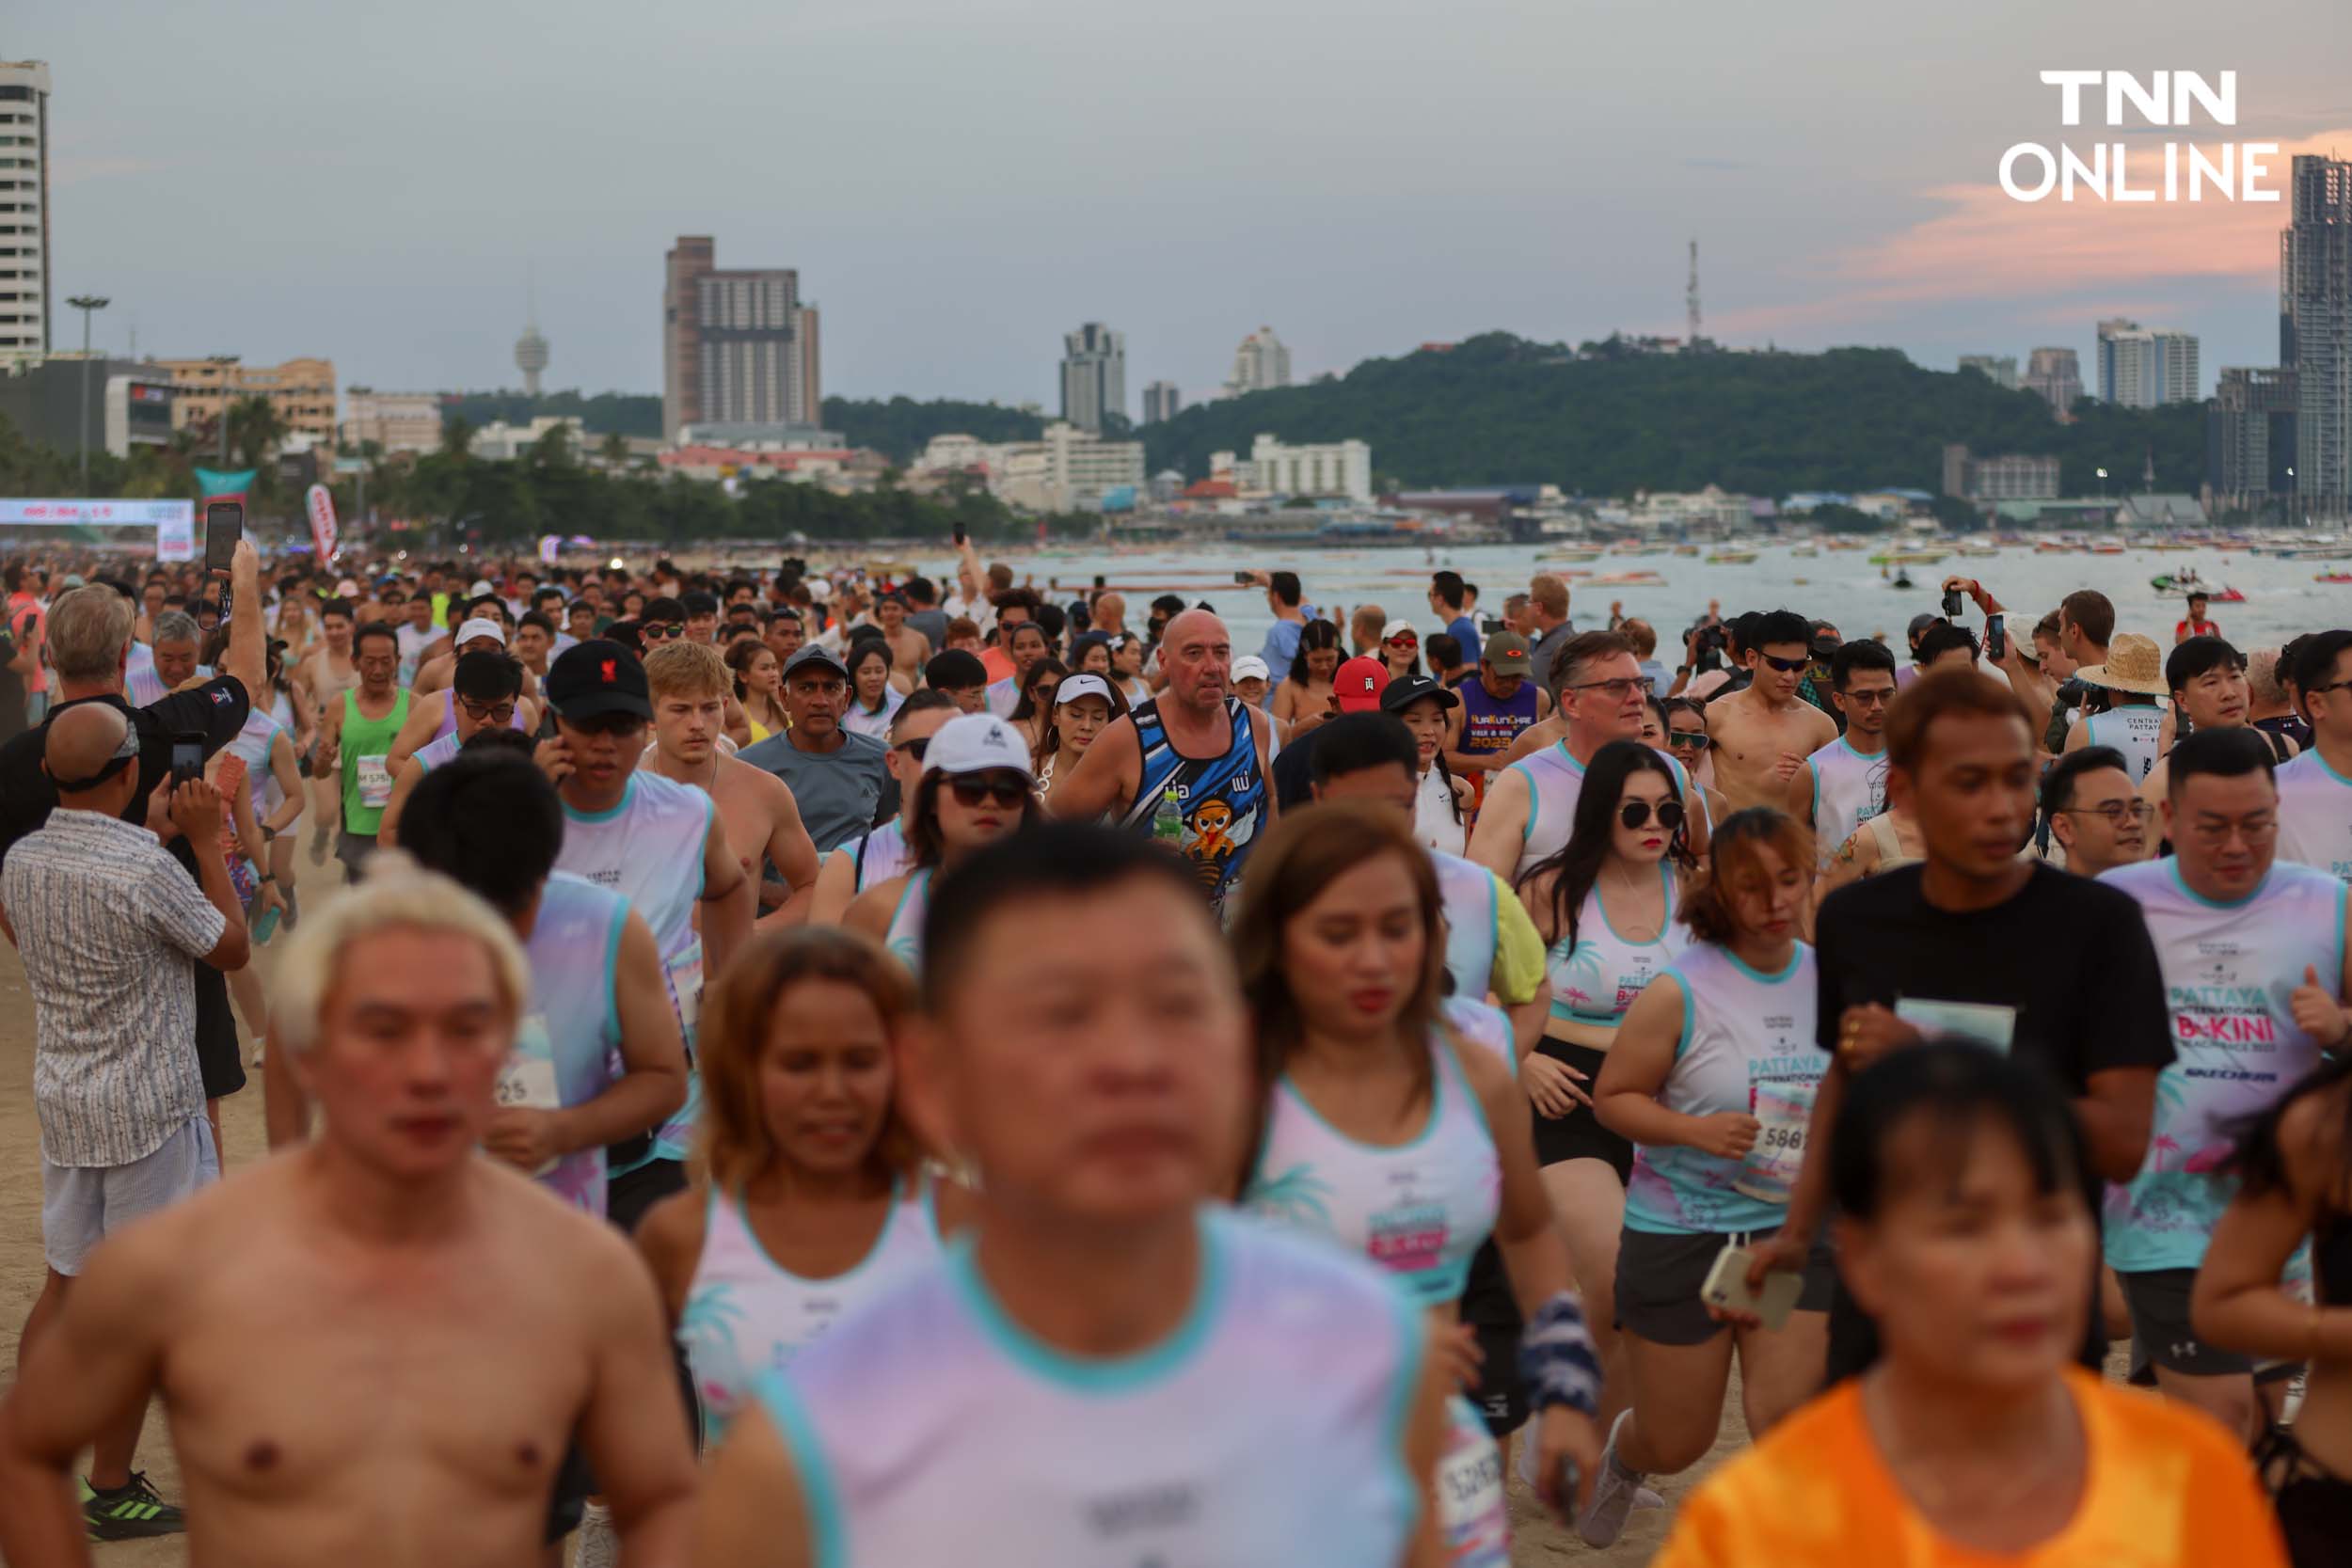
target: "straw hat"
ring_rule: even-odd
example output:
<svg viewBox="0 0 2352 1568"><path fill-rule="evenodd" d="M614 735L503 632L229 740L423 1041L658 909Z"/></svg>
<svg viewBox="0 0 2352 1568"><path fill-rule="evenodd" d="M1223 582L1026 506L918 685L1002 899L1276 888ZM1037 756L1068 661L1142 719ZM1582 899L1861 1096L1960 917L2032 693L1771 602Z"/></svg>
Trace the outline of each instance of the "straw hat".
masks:
<svg viewBox="0 0 2352 1568"><path fill-rule="evenodd" d="M2134 634L2118 634L2111 640L2106 663L2078 669L2076 678L2088 684L2128 693L2162 696L2169 693L2164 677L2162 655L2153 640Z"/></svg>

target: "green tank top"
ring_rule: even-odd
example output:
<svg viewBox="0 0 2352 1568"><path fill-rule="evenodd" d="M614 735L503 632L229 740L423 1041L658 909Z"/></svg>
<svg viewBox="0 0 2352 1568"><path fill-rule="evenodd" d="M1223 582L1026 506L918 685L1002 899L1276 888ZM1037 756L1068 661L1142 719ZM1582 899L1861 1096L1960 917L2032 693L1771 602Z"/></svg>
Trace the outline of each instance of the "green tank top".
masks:
<svg viewBox="0 0 2352 1568"><path fill-rule="evenodd" d="M356 690L345 692L340 740L343 830L352 835L375 836L391 789L391 777L388 768L388 754L408 714L410 698L408 689L401 689L391 710L382 719L367 719L356 703Z"/></svg>

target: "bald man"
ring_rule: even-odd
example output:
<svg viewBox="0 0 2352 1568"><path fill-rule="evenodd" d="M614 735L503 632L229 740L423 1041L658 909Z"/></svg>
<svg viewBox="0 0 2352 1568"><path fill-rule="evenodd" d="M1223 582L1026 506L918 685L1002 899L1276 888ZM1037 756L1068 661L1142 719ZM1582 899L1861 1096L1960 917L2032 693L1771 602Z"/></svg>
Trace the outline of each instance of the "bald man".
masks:
<svg viewBox="0 0 2352 1568"><path fill-rule="evenodd" d="M247 961L246 927L224 861L221 797L199 777L177 784L168 774L149 801L149 824L122 820L139 792L140 737L123 709L87 702L57 712L45 732L44 766L58 800L43 825L12 845L0 876L8 933L20 946L35 1012L34 1099L40 1125L45 1282L22 1332L19 1361L47 1336L88 1255L105 1236L195 1194L218 1177L219 1160L198 1060L194 963L232 971ZM183 1516L129 1469L145 1409L144 1400L109 1409L91 1433L95 1452L81 1502L83 1529L100 1541L177 1532ZM199 881L192 881L158 835L184 836L194 854Z"/></svg>
<svg viewBox="0 0 2352 1568"><path fill-rule="evenodd" d="M1167 687L1104 730L1066 783L1058 784L1047 809L1056 816L1083 821L1104 816L1140 833L1155 832L1154 817L1167 803L1182 816L1182 848L1205 892L1218 910L1237 888L1250 847L1263 836L1277 807L1266 775L1273 722L1263 711L1244 703L1232 691L1230 633L1213 612L1191 609L1173 617L1163 632L1159 652Z"/></svg>
<svg viewBox="0 0 2352 1568"><path fill-rule="evenodd" d="M1126 634L1124 619L1126 602L1122 594L1113 589L1095 595L1091 609L1090 629L1115 640Z"/></svg>

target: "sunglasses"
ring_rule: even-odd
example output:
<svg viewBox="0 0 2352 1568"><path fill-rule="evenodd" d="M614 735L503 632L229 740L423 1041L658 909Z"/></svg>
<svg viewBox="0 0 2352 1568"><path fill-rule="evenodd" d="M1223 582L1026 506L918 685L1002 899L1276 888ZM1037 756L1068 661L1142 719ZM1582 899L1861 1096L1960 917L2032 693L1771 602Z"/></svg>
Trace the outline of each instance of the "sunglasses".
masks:
<svg viewBox="0 0 2352 1568"><path fill-rule="evenodd" d="M1812 661L1809 657L1788 658L1764 654L1758 656L1763 663L1781 673L1797 673L1807 669Z"/></svg>
<svg viewBox="0 0 2352 1568"><path fill-rule="evenodd" d="M906 753L911 759L918 764L922 762L927 752L930 737L923 737L898 744L894 749Z"/></svg>
<svg viewBox="0 0 2352 1568"><path fill-rule="evenodd" d="M1010 810L1020 805L1029 795L1029 782L1018 774L1006 771L994 771L987 773L958 775L947 780L949 788L959 803L968 809L977 809L986 802L1004 810Z"/></svg>
<svg viewBox="0 0 2352 1568"><path fill-rule="evenodd" d="M1629 800L1620 807L1618 816L1620 823L1629 830L1642 828L1654 817L1660 827L1670 832L1679 829L1684 822L1685 813L1681 804L1670 800L1657 803L1654 808L1649 801Z"/></svg>
<svg viewBox="0 0 2352 1568"><path fill-rule="evenodd" d="M684 634L685 628L682 624L665 623L645 623L641 626L641 635L645 638L658 640L677 638Z"/></svg>
<svg viewBox="0 0 2352 1568"><path fill-rule="evenodd" d="M1675 731L1670 729L1667 734L1669 747L1686 747L1696 750L1703 750L1709 744L1710 736L1705 731L1695 732Z"/></svg>
<svg viewBox="0 0 2352 1568"><path fill-rule="evenodd" d="M1417 636L1406 634L1391 638L1388 640L1392 645L1400 647L1416 647L1418 643Z"/></svg>

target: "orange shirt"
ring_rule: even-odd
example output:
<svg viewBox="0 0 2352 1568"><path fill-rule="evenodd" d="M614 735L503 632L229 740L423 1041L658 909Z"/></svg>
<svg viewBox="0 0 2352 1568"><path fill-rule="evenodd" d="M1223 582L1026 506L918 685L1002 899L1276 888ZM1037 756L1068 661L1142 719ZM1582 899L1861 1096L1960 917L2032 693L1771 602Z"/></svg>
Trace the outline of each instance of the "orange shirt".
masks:
<svg viewBox="0 0 2352 1568"><path fill-rule="evenodd" d="M2086 1487L2072 1523L2037 1547L2012 1555L1977 1552L1940 1537L1899 1489L1867 1429L1856 1382L1847 1381L1792 1416L1756 1446L1708 1480L1688 1499L1654 1568L2287 1568L2275 1518L2241 1449L2217 1425L2192 1410L2069 1369L2068 1383L2085 1425L2088 1447Z"/></svg>

